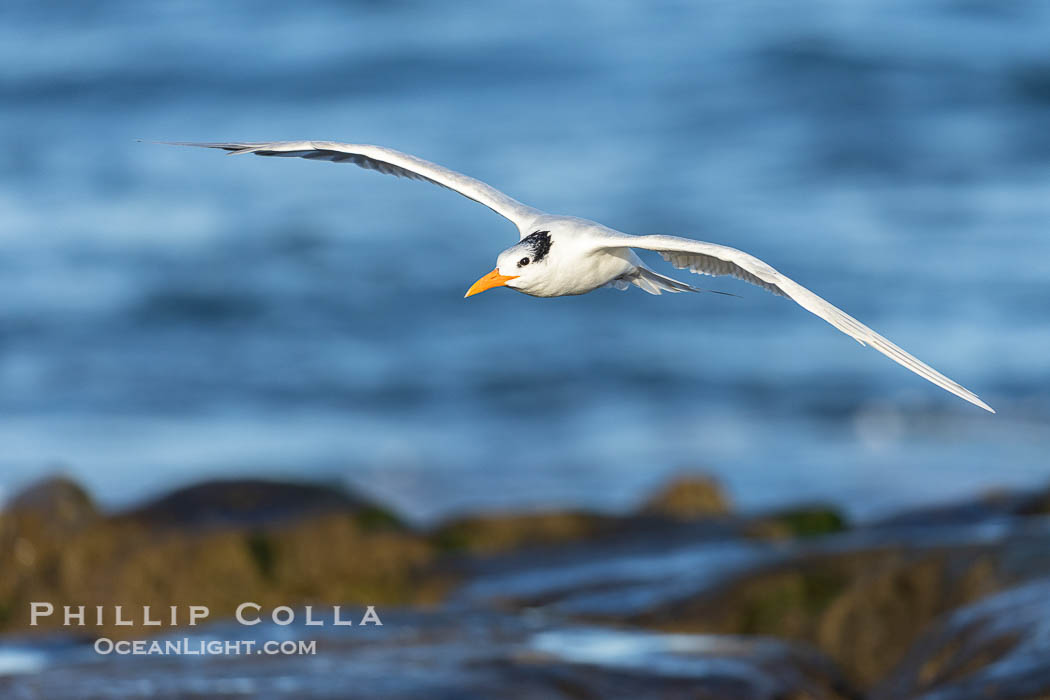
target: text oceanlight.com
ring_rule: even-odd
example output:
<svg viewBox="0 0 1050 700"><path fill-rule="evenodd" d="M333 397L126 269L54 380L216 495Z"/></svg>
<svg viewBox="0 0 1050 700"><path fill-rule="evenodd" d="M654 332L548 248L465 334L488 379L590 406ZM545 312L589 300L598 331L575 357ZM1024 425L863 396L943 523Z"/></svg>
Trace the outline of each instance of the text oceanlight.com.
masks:
<svg viewBox="0 0 1050 700"><path fill-rule="evenodd" d="M95 652L102 655L161 655L184 656L255 655L315 655L317 642L313 640L290 640L278 641L272 640L261 642L254 640L212 640L187 638L170 640L125 640L115 641L108 638L99 638L94 644Z"/></svg>

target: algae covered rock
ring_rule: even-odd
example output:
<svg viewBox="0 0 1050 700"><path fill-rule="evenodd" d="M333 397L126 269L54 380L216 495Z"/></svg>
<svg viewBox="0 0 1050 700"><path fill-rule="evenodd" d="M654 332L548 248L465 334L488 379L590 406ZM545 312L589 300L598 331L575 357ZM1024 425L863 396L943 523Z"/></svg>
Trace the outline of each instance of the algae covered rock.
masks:
<svg viewBox="0 0 1050 700"><path fill-rule="evenodd" d="M852 672L862 683L871 684L878 680L903 657L908 647L928 625L944 613L992 591L1000 585L990 560L979 555L943 553L917 557L903 557L854 580L822 613L817 633L816 643Z"/></svg>
<svg viewBox="0 0 1050 700"><path fill-rule="evenodd" d="M904 652L928 624L947 611L997 589L1001 584L993 562L978 549L911 551L905 549L885 548L801 556L724 580L723 584L686 599L671 599L629 619L633 623L675 632L761 635L807 642L822 650L862 686L874 683L900 660Z"/></svg>
<svg viewBox="0 0 1050 700"><path fill-rule="evenodd" d="M756 537L776 539L813 537L838 533L849 529L848 520L841 510L833 506L824 504L814 504L787 509L755 518L747 527L747 533Z"/></svg>
<svg viewBox="0 0 1050 700"><path fill-rule="evenodd" d="M730 503L720 486L714 479L704 476L689 476L676 479L655 494L643 504L640 510L641 514L663 516L683 520L688 520L728 515L730 511Z"/></svg>
<svg viewBox="0 0 1050 700"><path fill-rule="evenodd" d="M258 525L302 517L336 512L352 514L366 527L379 526L400 529L404 526L395 514L340 486L255 479L209 481L181 488L125 514L128 518L155 526Z"/></svg>
<svg viewBox="0 0 1050 700"><path fill-rule="evenodd" d="M32 484L16 495L5 505L4 510L8 515L33 517L52 527L79 527L89 523L98 517L99 513L91 497L85 489L67 477L55 475L41 480Z"/></svg>
<svg viewBox="0 0 1050 700"><path fill-rule="evenodd" d="M581 511L549 511L534 513L517 514L511 513L499 514L495 513L454 519L440 525L431 532L431 541L442 550L470 552L480 554L492 554L525 547L559 544L592 537L607 530L613 519L609 517Z"/></svg>
<svg viewBox="0 0 1050 700"><path fill-rule="evenodd" d="M905 700L911 698L935 697L944 700L979 700L985 698L1004 700L1029 700L1050 697L1050 586L1050 579L1039 579L1006 590L954 611L933 624L903 656L901 663L870 693L873 700Z"/></svg>
<svg viewBox="0 0 1050 700"><path fill-rule="evenodd" d="M217 617L230 615L244 599L270 605L315 602L384 604L433 602L448 585L449 576L434 570L436 550L425 537L406 528L393 513L344 489L308 484L250 480L209 482L182 489L137 509L112 516L98 514L85 491L67 480L48 480L15 497L0 520L0 604L0 629L27 628L30 600L45 600L58 608L90 601L93 605L162 608L192 604L209 606ZM142 633L134 628L114 628L110 619L99 629L115 636ZM57 615L44 624L59 624Z"/></svg>

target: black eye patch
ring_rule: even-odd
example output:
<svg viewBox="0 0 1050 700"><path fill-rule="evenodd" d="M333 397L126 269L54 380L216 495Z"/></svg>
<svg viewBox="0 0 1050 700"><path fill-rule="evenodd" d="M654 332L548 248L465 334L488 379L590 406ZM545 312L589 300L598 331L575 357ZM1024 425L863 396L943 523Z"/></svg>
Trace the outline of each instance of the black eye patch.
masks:
<svg viewBox="0 0 1050 700"><path fill-rule="evenodd" d="M541 261L548 253L552 245L552 243L549 231L536 231L523 239L519 244L529 249L532 254L532 259L535 263Z"/></svg>

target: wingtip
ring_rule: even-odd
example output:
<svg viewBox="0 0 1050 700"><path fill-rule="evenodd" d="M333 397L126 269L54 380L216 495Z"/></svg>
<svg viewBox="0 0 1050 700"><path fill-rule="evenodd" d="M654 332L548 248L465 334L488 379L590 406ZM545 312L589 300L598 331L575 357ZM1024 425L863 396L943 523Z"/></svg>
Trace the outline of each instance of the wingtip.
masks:
<svg viewBox="0 0 1050 700"><path fill-rule="evenodd" d="M998 413L992 407L973 394L968 395L970 396L963 397L971 403L993 414Z"/></svg>
<svg viewBox="0 0 1050 700"><path fill-rule="evenodd" d="M190 147L216 148L222 146L223 144L214 143L198 142L170 141L156 140L149 143L152 143L162 145L183 146Z"/></svg>
<svg viewBox="0 0 1050 700"><path fill-rule="evenodd" d="M157 140L151 140L138 138L137 141L143 143L148 143L154 145L186 146L193 146L200 145L195 143L185 142L177 142Z"/></svg>
<svg viewBox="0 0 1050 700"><path fill-rule="evenodd" d="M258 144L238 144L214 142L184 142L162 141L151 141L150 143L162 145L216 149L227 151L226 155L235 155L254 152L257 148Z"/></svg>

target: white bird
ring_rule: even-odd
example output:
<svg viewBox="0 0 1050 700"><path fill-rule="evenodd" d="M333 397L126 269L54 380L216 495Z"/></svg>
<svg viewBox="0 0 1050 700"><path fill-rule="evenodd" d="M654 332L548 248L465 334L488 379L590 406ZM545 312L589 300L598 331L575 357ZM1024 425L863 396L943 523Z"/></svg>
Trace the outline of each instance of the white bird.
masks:
<svg viewBox="0 0 1050 700"><path fill-rule="evenodd" d="M519 229L520 241L498 255L496 269L476 281L466 292L467 297L501 285L532 296L549 297L583 294L608 285L622 290L634 285L651 294L705 291L655 272L644 264L633 249L653 250L678 268L686 268L697 274L735 277L790 299L864 345L868 345L932 383L985 410L996 412L976 395L924 363L830 303L749 254L727 246L668 235L629 235L581 218L548 214L523 204L483 182L416 157L384 147L324 141L291 141L263 143L176 143L170 144L221 149L237 154L290 157L350 163L387 174L421 180L442 186L484 205L512 222Z"/></svg>

